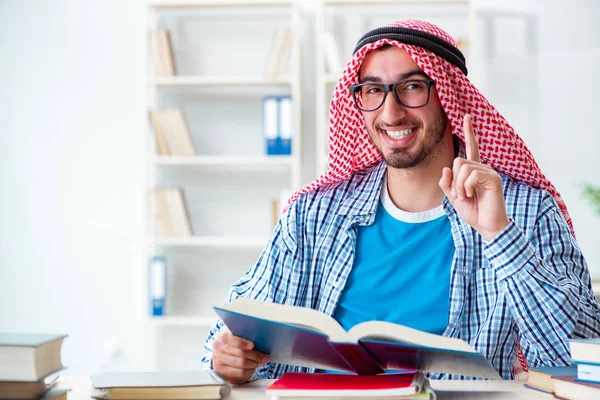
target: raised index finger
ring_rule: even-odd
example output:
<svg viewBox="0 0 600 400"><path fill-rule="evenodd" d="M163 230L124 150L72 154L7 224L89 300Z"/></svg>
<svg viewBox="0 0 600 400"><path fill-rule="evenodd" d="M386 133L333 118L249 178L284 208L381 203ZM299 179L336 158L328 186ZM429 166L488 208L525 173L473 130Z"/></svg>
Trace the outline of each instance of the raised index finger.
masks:
<svg viewBox="0 0 600 400"><path fill-rule="evenodd" d="M465 114L463 122L463 127L465 139L465 143L467 158L469 160L477 162L480 162L480 159L478 147L478 143L476 139L473 131L472 122L470 114Z"/></svg>

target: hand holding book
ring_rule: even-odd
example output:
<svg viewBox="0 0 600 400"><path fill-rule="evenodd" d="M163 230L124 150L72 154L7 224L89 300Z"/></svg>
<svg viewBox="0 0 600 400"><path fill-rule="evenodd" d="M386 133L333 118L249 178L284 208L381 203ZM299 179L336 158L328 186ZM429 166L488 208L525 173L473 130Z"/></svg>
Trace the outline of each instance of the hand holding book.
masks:
<svg viewBox="0 0 600 400"><path fill-rule="evenodd" d="M378 321L362 322L346 332L335 319L316 310L302 307L271 303L251 299L241 298L229 304L214 308L232 333L253 343L252 350L269 354L270 362L312 368L350 372L362 375L375 375L390 370L418 370L492 379L501 379L498 373L485 357L459 338L446 337L424 332L388 322ZM234 355L250 354L228 348L222 355L228 360ZM246 370L253 360L259 366L258 357L242 360ZM228 361L227 366L233 365Z"/></svg>
<svg viewBox="0 0 600 400"><path fill-rule="evenodd" d="M259 351L254 349L254 342L235 336L225 327L216 339L213 344L212 366L214 371L218 373L222 378L231 383L236 384L245 383L252 375L257 368L269 361L269 356Z"/></svg>

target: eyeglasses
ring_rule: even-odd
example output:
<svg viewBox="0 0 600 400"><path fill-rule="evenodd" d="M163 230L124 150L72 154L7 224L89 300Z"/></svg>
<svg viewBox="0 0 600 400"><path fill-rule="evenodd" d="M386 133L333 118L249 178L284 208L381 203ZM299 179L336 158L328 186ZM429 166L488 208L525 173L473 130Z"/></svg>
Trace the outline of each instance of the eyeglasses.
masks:
<svg viewBox="0 0 600 400"><path fill-rule="evenodd" d="M388 93L392 91L395 98L398 103L408 108L418 108L423 107L428 104L430 97L430 87L436 83L432 80L407 80L396 83L387 84L368 82L351 85L349 89L356 105L362 112L370 112L379 109L384 103Z"/></svg>

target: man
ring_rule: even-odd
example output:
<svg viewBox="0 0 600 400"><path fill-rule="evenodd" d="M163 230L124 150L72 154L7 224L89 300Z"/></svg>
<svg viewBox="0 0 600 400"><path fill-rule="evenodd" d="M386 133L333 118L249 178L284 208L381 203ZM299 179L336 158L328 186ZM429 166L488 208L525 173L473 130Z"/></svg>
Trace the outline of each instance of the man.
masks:
<svg viewBox="0 0 600 400"><path fill-rule="evenodd" d="M509 125L468 80L464 58L449 35L428 22L408 20L371 31L361 38L338 84L331 102L329 172L294 195L258 262L231 289L226 302L242 297L314 308L336 318L346 329L365 320L386 320L433 333L462 338L485 356L504 378L512 379L521 366L562 365L570 363L567 339L574 337L600 337L600 308L594 296L586 264L572 233L566 209L554 187L543 175L524 144ZM253 349L253 343L233 336L218 320L206 340L203 366L214 370L230 382L239 383L258 378L275 378L287 371L314 371L310 369L268 363L268 356Z"/></svg>

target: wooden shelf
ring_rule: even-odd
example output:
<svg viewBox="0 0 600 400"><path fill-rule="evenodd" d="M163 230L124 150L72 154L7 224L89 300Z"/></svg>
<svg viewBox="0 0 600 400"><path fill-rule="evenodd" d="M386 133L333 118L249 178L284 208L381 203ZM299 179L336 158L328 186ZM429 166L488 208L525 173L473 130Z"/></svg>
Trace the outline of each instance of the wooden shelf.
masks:
<svg viewBox="0 0 600 400"><path fill-rule="evenodd" d="M156 156L149 159L150 164L162 166L196 166L219 167L273 167L277 166L286 167L291 167L294 159L290 156L283 156L197 156L193 157L181 156Z"/></svg>
<svg viewBox="0 0 600 400"><path fill-rule="evenodd" d="M216 7L220 8L243 7L281 7L283 6L288 7L293 4L293 0L215 0L159 0L150 2L149 7L158 9L165 8L163 9L181 8L203 8Z"/></svg>
<svg viewBox="0 0 600 400"><path fill-rule="evenodd" d="M262 249L268 243L269 237L239 237L217 236L192 236L190 237L156 238L153 238L153 244L157 246L169 246L192 247L208 247L231 248L241 248Z"/></svg>
<svg viewBox="0 0 600 400"><path fill-rule="evenodd" d="M293 80L288 77L280 77L274 78L259 76L252 77L234 76L169 76L167 77L155 76L149 78L149 84L157 86L185 87L202 86L290 86Z"/></svg>
<svg viewBox="0 0 600 400"><path fill-rule="evenodd" d="M150 316L149 319L150 323L156 326L162 326L166 327L171 326L183 326L187 327L191 326L204 327L209 327L213 325L217 318L216 313L215 316L201 315L203 316L178 316L174 315L158 316Z"/></svg>
<svg viewBox="0 0 600 400"><path fill-rule="evenodd" d="M441 4L439 5L448 4L462 4L467 5L469 0L379 0L375 1L361 0L323 0L325 6L332 6L355 5L362 6L362 5L371 7L372 6L406 5L418 5Z"/></svg>

